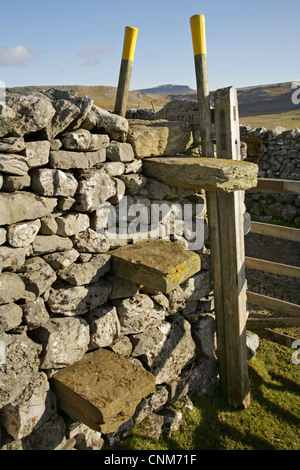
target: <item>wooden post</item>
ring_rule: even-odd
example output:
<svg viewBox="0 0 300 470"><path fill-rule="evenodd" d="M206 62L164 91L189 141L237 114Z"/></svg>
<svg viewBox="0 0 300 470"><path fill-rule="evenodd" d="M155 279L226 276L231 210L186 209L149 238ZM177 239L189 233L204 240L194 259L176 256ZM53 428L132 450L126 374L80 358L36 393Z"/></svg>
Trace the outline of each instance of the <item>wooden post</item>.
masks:
<svg viewBox="0 0 300 470"><path fill-rule="evenodd" d="M227 392L230 403L235 406L249 406L250 402L246 337L247 309L247 286L245 276L244 223L244 191L218 194L219 223L221 228L221 264L223 295L224 330L226 349L226 360ZM237 93L234 87L216 90L214 97L215 114L216 149L218 158L240 160L240 138Z"/></svg>
<svg viewBox="0 0 300 470"><path fill-rule="evenodd" d="M129 27L127 26L125 29L125 33L123 47L122 57L117 92L116 97L114 113L119 115L125 117L128 99L129 89L132 70L135 48L137 38L138 30L137 28Z"/></svg>
<svg viewBox="0 0 300 470"><path fill-rule="evenodd" d="M246 308L245 286L243 282L242 266L244 257L243 248L243 239L241 239L241 218L243 213L240 204L240 198L235 198L233 193L225 193L219 194L213 191L207 191L206 195L209 226L212 270L214 289L217 337L217 350L221 387L227 395L229 404L235 407L249 406L250 402L246 348L244 314L240 315L240 311L244 312ZM201 15L194 15L190 20L193 42L199 111L201 142L203 157L215 158L213 143L207 67L207 59L205 25L205 17ZM227 145L228 134L222 124L221 131L224 135L221 140L222 144L229 152L235 150ZM222 120L227 123L227 116L222 116ZM217 146L220 152L219 139Z"/></svg>

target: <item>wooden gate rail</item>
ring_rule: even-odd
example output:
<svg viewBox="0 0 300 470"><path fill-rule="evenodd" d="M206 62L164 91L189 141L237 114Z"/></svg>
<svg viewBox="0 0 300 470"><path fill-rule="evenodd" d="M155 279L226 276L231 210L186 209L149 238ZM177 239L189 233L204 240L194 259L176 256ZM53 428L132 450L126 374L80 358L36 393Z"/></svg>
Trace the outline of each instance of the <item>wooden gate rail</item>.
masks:
<svg viewBox="0 0 300 470"><path fill-rule="evenodd" d="M283 345L291 347L296 338L274 331L269 328L291 328L300 326L300 306L296 304L277 299L249 291L247 291L247 301L250 303L287 314L288 317L247 318L247 328L257 332L262 337ZM250 257L245 257L245 264L246 268L257 270L300 279L300 267L293 266ZM279 238L296 242L300 242L300 230L296 228L257 222L251 222L250 232L267 236ZM259 192L289 194L300 194L300 182L292 180L280 180L259 178L258 183L256 188L250 190L250 192Z"/></svg>

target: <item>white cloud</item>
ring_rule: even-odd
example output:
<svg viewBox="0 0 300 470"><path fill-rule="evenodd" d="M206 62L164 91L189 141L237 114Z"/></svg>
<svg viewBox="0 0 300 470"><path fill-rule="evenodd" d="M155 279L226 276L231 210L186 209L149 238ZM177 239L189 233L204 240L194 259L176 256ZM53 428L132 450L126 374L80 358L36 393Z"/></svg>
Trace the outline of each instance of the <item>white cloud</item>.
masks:
<svg viewBox="0 0 300 470"><path fill-rule="evenodd" d="M85 49L80 50L77 54L78 57L83 57L87 58L101 55L102 54L106 53L113 49L113 46L102 46L93 45L95 46L91 46Z"/></svg>
<svg viewBox="0 0 300 470"><path fill-rule="evenodd" d="M9 67L18 66L20 67L33 60L36 58L36 54L26 48L22 44L14 47L8 48L0 48L0 67Z"/></svg>

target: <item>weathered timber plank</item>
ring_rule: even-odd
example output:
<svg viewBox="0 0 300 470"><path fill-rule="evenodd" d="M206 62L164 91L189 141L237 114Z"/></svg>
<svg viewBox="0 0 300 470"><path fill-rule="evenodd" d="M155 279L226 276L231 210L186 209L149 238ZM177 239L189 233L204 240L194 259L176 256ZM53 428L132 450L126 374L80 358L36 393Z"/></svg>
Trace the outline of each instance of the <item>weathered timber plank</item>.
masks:
<svg viewBox="0 0 300 470"><path fill-rule="evenodd" d="M293 241L300 242L300 229L289 227L282 226L258 222L253 222L252 220L250 229L251 233L254 233L284 239Z"/></svg>
<svg viewBox="0 0 300 470"><path fill-rule="evenodd" d="M295 266L287 265L260 259L249 257L245 257L245 264L246 268L258 270L271 273L292 277L300 279L300 268Z"/></svg>
<svg viewBox="0 0 300 470"><path fill-rule="evenodd" d="M268 329L258 329L260 330L255 330L255 333L260 337L282 345L291 348L293 343L297 340L297 339L291 336Z"/></svg>
<svg viewBox="0 0 300 470"><path fill-rule="evenodd" d="M200 270L201 264L199 255L184 248L181 244L169 241L169 240L154 239L137 242L132 245L126 245L111 252L112 258L112 270L116 276L130 280L153 290L158 290L164 293L168 293L188 278Z"/></svg>
<svg viewBox="0 0 300 470"><path fill-rule="evenodd" d="M283 328L300 327L300 317L268 317L266 318L247 318L247 328L251 329L258 330L266 328Z"/></svg>
<svg viewBox="0 0 300 470"><path fill-rule="evenodd" d="M143 168L145 176L151 177L171 186L199 189L204 189L208 191L229 192L248 189L257 185L257 173L258 169L257 165L251 163L226 159L204 158L199 158L184 156L177 156L175 157L152 157L143 159Z"/></svg>
<svg viewBox="0 0 300 470"><path fill-rule="evenodd" d="M296 317L300 317L300 306L296 304L273 298L264 295L258 294L247 290L247 298L248 302L257 305L277 311L283 312Z"/></svg>
<svg viewBox="0 0 300 470"><path fill-rule="evenodd" d="M257 186L254 191L256 192L278 193L283 194L300 194L300 182L295 180L290 180L276 179L258 178Z"/></svg>

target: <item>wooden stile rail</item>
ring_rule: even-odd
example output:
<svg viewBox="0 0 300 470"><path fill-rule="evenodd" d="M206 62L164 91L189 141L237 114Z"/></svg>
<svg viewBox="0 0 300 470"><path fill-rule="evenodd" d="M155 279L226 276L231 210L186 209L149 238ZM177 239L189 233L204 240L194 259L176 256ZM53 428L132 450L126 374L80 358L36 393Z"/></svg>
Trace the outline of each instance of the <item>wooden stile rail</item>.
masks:
<svg viewBox="0 0 300 470"><path fill-rule="evenodd" d="M270 328L288 328L300 326L300 306L296 304L248 291L247 296L248 302L271 310L284 313L288 315L287 317L248 318L247 323L248 328L257 332L260 336L283 345L290 347L295 340L293 337L271 330ZM245 264L246 268L253 269L276 274L300 279L300 267L293 266L250 257L245 257ZM300 229L257 222L251 222L251 227L250 232L267 236L279 238L296 242L300 242ZM285 194L300 194L300 182L298 181L267 179L258 179L257 187L250 192L280 193Z"/></svg>

